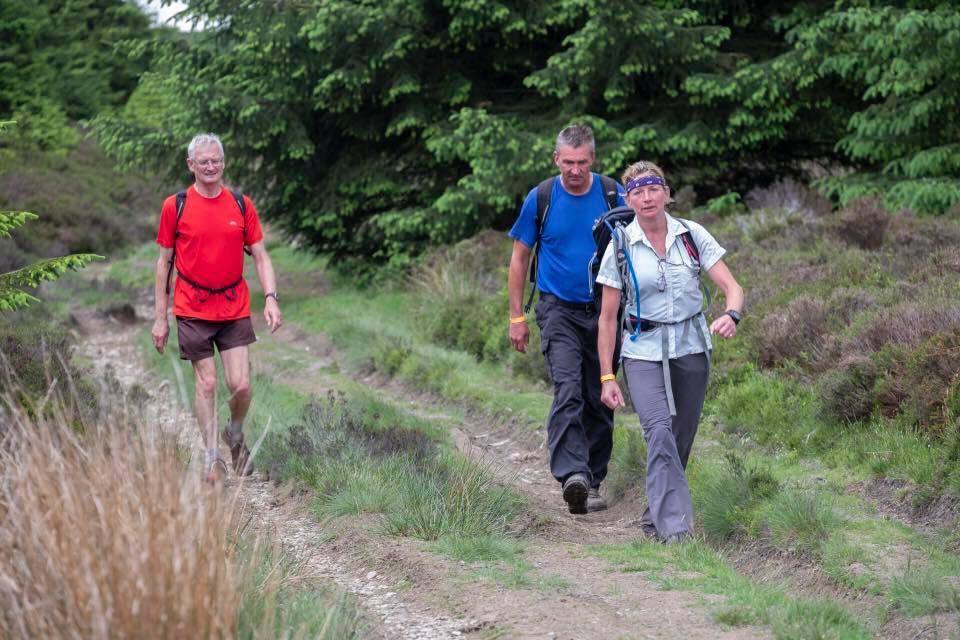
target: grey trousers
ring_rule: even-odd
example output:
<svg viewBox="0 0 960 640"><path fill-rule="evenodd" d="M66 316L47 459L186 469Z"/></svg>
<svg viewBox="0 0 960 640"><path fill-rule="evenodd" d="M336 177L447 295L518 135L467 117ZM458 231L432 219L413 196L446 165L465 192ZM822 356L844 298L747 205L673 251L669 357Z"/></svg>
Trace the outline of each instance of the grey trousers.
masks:
<svg viewBox="0 0 960 640"><path fill-rule="evenodd" d="M536 307L536 316L541 332L541 346L554 388L554 397L547 423L547 433L551 474L561 483L573 473L585 473L592 487L598 487L606 476L613 445L613 412L600 401L600 365L597 350L597 336L598 316L593 303L571 303L563 301L550 294L541 294Z"/></svg>
<svg viewBox="0 0 960 640"><path fill-rule="evenodd" d="M671 417L668 405L661 362L624 358L624 371L633 404L638 415L647 445L646 491L648 506L641 520L641 527L653 525L660 537L686 531L693 532L693 508L685 471L700 420L709 374L709 363L705 354L700 353L669 360L677 416Z"/></svg>

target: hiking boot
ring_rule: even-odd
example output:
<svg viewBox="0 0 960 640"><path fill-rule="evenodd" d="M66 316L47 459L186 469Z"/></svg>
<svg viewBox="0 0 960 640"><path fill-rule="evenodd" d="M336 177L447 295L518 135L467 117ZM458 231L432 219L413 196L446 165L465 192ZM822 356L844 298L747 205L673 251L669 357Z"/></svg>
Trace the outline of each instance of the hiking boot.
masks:
<svg viewBox="0 0 960 640"><path fill-rule="evenodd" d="M643 536L648 539L658 539L658 535L657 530L655 526L652 522L641 521L640 525L640 529Z"/></svg>
<svg viewBox="0 0 960 640"><path fill-rule="evenodd" d="M584 473L574 473L567 478L563 483L563 497L568 505L569 512L573 514L587 514L587 499L589 491L589 483Z"/></svg>
<svg viewBox="0 0 960 640"><path fill-rule="evenodd" d="M668 535L663 539L663 543L667 545L681 544L692 539L692 534L688 531L680 531Z"/></svg>
<svg viewBox="0 0 960 640"><path fill-rule="evenodd" d="M208 464L206 478L206 482L211 485L215 485L219 484L225 480L228 473L224 460L218 457Z"/></svg>
<svg viewBox="0 0 960 640"><path fill-rule="evenodd" d="M587 500L587 511L592 513L599 511L606 510L608 506L606 499L600 494L599 487L591 487L588 493Z"/></svg>
<svg viewBox="0 0 960 640"><path fill-rule="evenodd" d="M236 474L240 476L248 476L252 474L253 470L253 465L250 455L250 451L245 444L243 433L237 434L232 434L225 428L221 434L223 441L230 449L233 469Z"/></svg>

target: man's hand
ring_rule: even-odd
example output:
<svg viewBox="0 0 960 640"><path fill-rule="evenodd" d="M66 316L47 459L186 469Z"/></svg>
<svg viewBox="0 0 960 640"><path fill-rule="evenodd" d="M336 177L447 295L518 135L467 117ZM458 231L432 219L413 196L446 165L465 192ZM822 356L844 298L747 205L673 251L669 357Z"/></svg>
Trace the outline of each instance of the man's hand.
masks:
<svg viewBox="0 0 960 640"><path fill-rule="evenodd" d="M625 400L617 382L614 380L608 380L602 383L601 398L602 403L612 410L625 406Z"/></svg>
<svg viewBox="0 0 960 640"><path fill-rule="evenodd" d="M511 344L515 350L521 353L525 353L529 340L530 333L528 325L524 322L510 323L508 333Z"/></svg>
<svg viewBox="0 0 960 640"><path fill-rule="evenodd" d="M158 353L162 354L169 336L169 325L166 316L156 319L151 332L154 345L158 352Z"/></svg>
<svg viewBox="0 0 960 640"><path fill-rule="evenodd" d="M282 315L278 303L273 297L268 297L265 302L264 309L264 317L267 324L272 334L283 325Z"/></svg>

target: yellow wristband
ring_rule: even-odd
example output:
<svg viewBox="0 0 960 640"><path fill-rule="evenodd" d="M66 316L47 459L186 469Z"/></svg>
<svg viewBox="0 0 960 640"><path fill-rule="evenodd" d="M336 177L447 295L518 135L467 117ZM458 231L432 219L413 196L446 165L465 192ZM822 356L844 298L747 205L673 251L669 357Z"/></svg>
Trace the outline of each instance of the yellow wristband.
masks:
<svg viewBox="0 0 960 640"><path fill-rule="evenodd" d="M525 322L526 320L524 315L520 315L520 316L510 318L510 324L516 324Z"/></svg>
<svg viewBox="0 0 960 640"><path fill-rule="evenodd" d="M600 380L601 384L607 381L615 381L616 379L616 375L611 373L612 374L601 375Z"/></svg>

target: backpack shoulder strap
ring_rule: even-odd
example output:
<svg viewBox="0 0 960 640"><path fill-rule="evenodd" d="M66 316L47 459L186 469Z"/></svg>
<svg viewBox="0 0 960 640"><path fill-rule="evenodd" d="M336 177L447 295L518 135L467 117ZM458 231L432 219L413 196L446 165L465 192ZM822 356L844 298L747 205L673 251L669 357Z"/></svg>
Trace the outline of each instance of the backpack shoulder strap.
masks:
<svg viewBox="0 0 960 640"><path fill-rule="evenodd" d="M175 228L175 235L176 233L176 226L178 226L179 221L182 216L185 205L187 194L186 190L181 190L176 193L175 200L176 221Z"/></svg>
<svg viewBox="0 0 960 640"><path fill-rule="evenodd" d="M245 200L242 192L230 190L228 190L236 203L241 213L243 220L243 231L245 236L247 222ZM248 255L252 255L252 254L248 246L244 245L244 252Z"/></svg>
<svg viewBox="0 0 960 640"><path fill-rule="evenodd" d="M246 210L245 201L242 193L238 191L228 190L237 204L240 211L243 216L245 222Z"/></svg>
<svg viewBox="0 0 960 640"><path fill-rule="evenodd" d="M600 175L599 177L601 182L602 190L609 209L615 209L618 205L618 184L616 180L606 175Z"/></svg>
<svg viewBox="0 0 960 640"><path fill-rule="evenodd" d="M686 233L681 234L680 238L688 254L696 263L698 274L702 273L702 265L700 257L700 253L692 234L688 221L681 218L675 218L686 228ZM706 309L709 310L712 305L712 296L709 287L701 281L701 289L703 290L706 303Z"/></svg>
<svg viewBox="0 0 960 640"><path fill-rule="evenodd" d="M699 269L701 263L699 250L694 239L689 223L684 219L680 218L676 218L684 227L688 233L681 234L680 238L690 257L696 261L698 267Z"/></svg>
<svg viewBox="0 0 960 640"><path fill-rule="evenodd" d="M529 279L531 286L530 292L524 308L524 313L529 313L536 289L536 277L538 265L538 256L540 244L540 240L549 212L553 186L557 177L553 176L540 182L537 187L537 205L535 221L536 227L536 240L530 264Z"/></svg>
<svg viewBox="0 0 960 640"><path fill-rule="evenodd" d="M176 249L176 238L179 234L178 228L179 222L184 210L187 196L186 190L181 190L176 193L175 198L175 208L176 214L174 232L175 239L174 242L174 247L168 262L168 270L166 278L166 286L165 290L167 295L169 295L171 282L172 272L174 268Z"/></svg>
<svg viewBox="0 0 960 640"><path fill-rule="evenodd" d="M544 180L537 185L537 205L536 216L537 240L539 243L539 237L544 227L551 202L552 191L554 183L557 178L555 176Z"/></svg>

